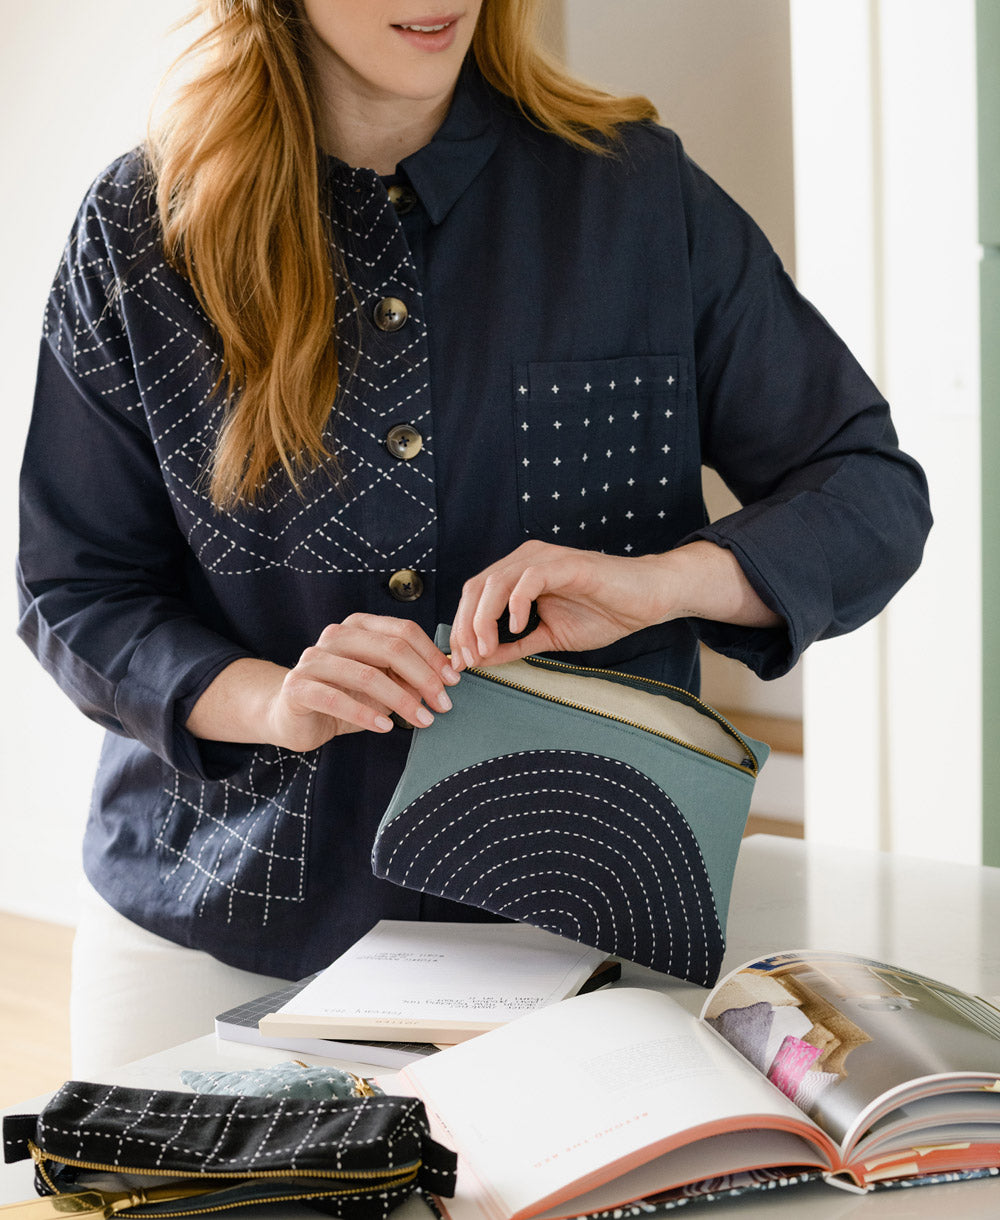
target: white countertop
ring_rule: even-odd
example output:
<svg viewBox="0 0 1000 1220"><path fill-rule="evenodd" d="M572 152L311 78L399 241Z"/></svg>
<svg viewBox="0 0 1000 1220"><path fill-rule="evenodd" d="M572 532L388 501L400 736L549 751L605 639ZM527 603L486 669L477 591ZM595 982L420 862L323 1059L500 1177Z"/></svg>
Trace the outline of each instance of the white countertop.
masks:
<svg viewBox="0 0 1000 1220"><path fill-rule="evenodd" d="M726 971L767 952L807 947L857 953L923 973L981 995L1000 998L1000 870L827 847L758 834L743 841L729 910ZM706 1220L753 1214L808 1220L858 1220L870 1216L939 1219L950 1214L963 1220L996 1220L1000 1215L1000 1179L852 1195L820 1183L705 1205ZM151 1088L180 1088L181 1069L236 1068L288 1060L289 1053L225 1042L210 1034L122 1067L108 1082ZM693 1013L699 1011L706 993L700 988L627 965L622 982L664 988ZM30 1162L0 1167L0 1204L32 1197ZM400 1220L427 1220L429 1213L421 1202L411 1201L393 1215ZM34 1111L47 1099L41 1097L5 1112ZM314 1212L297 1211L294 1220L316 1217ZM293 1209L281 1209L281 1220L291 1220ZM272 1209L266 1215L279 1220L279 1213Z"/></svg>

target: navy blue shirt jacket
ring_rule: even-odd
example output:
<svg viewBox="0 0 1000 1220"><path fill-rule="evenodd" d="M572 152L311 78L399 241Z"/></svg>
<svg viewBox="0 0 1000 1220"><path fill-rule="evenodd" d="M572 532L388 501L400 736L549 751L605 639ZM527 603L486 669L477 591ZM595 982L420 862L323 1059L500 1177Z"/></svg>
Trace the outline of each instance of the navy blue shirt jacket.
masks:
<svg viewBox="0 0 1000 1220"><path fill-rule="evenodd" d="M69 696L107 730L85 840L85 871L106 900L137 924L242 968L295 979L326 964L380 918L481 918L477 912L374 880L369 860L374 830L403 767L409 733L346 735L311 753L198 742L183 727L195 699L228 663L249 655L291 666L327 625L359 610L413 619L428 633L452 618L465 580L530 537L636 557L700 537L732 550L759 595L785 620L782 629L756 630L685 620L646 630L587 658L695 688L698 637L768 678L784 673L812 640L850 630L876 614L918 565L929 519L925 482L917 464L899 450L886 403L821 316L799 296L758 227L685 154L672 132L635 124L614 156L590 155L534 127L469 68L439 134L387 181L329 158L326 168L332 226L354 294L339 293L342 385L330 427L348 478L343 488L317 473L300 499L276 472L266 504L222 515L209 504L203 474L220 422L216 337L186 281L163 262L142 152L118 159L89 189L48 300L34 412L22 473L21 634ZM744 507L710 526L702 500L701 464L716 468Z"/></svg>

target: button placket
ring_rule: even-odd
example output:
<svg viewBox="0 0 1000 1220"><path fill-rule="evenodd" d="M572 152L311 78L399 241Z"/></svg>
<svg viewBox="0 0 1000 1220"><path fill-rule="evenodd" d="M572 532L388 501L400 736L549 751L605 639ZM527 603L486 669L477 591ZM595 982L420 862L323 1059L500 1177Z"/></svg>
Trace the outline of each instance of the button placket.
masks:
<svg viewBox="0 0 1000 1220"><path fill-rule="evenodd" d="M345 375L345 416L350 419L358 492L364 505L362 534L366 548L366 569L371 579L370 595L364 608L383 613L387 598L399 607L389 614L402 614L427 628L435 613L433 587L437 538L427 340L420 285L409 245L399 219L399 210L378 178L358 170L366 189L355 207L344 216L349 238L344 251L347 275L370 329L361 342L355 363Z"/></svg>

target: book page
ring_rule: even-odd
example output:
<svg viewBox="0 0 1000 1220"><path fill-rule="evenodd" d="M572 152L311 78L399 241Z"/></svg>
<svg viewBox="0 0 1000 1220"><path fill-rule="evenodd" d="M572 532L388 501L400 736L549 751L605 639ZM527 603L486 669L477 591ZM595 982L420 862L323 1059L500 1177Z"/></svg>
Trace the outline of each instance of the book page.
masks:
<svg viewBox="0 0 1000 1220"><path fill-rule="evenodd" d="M1000 1143L1000 1093L981 1090L976 1092L955 1093L911 1098L872 1125L867 1134L854 1148L854 1159L863 1160L875 1149L880 1154L906 1147L912 1147L917 1139L921 1145L957 1143Z"/></svg>
<svg viewBox="0 0 1000 1220"><path fill-rule="evenodd" d="M535 927L512 923L459 923L383 920L279 1009L277 1013L302 1016L381 1020L502 1023L575 993L607 955Z"/></svg>
<svg viewBox="0 0 1000 1220"><path fill-rule="evenodd" d="M444 1125L443 1139L460 1152L469 1167L455 1200L444 1203L454 1220L481 1214L502 1220L553 1205L591 1189L696 1138L736 1130L768 1127L813 1134L822 1145L824 1137L796 1108L700 1022L664 993L635 988L615 988L567 1000L409 1067L400 1075ZM642 1191L672 1186L654 1173L642 1175ZM754 1154L769 1163L767 1150L757 1141ZM823 1162L823 1154L812 1151L812 1164ZM788 1149L783 1139L779 1157Z"/></svg>
<svg viewBox="0 0 1000 1220"><path fill-rule="evenodd" d="M909 1081L937 1078L925 1091L946 1088L949 1075L960 1088L962 1074L1000 1073L1000 1012L984 1000L912 972L849 954L815 951L778 953L740 968L717 985L704 1006L702 1018L846 1149L887 1109L898 1105Z"/></svg>

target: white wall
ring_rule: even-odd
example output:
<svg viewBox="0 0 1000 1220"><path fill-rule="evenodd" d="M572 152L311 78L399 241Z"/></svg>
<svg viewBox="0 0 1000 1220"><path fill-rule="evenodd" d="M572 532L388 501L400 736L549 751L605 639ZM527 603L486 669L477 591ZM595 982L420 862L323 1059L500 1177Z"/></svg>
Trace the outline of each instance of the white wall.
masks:
<svg viewBox="0 0 1000 1220"><path fill-rule="evenodd" d="M903 444L926 466L936 520L921 569L878 621L841 640L822 645L805 657L806 830L812 839L978 863L981 850L981 651L980 590L978 243L976 229L975 13L972 0L792 0L799 283L817 299L888 394Z"/></svg>
<svg viewBox="0 0 1000 1220"><path fill-rule="evenodd" d="M603 0L564 0L563 49L568 66L587 80L619 93L635 92L648 96L659 109L661 122L679 132L688 152L756 218L789 268L794 269L794 224L791 93L788 0L624 0L610 4Z"/></svg>
<svg viewBox="0 0 1000 1220"><path fill-rule="evenodd" d="M33 0L29 3L0 0L4 36L0 53L0 108L6 182L3 193L4 275L0 281L0 307L6 354L0 365L0 395L3 401L0 490L0 564L8 608L0 638L0 658L7 694L0 717L0 908L65 922L73 920L80 841L100 735L70 704L14 635L16 617L13 576L16 541L16 479L30 409L43 304L73 217L88 184L110 160L141 140L157 80L188 38L165 32L190 9L187 0Z"/></svg>

